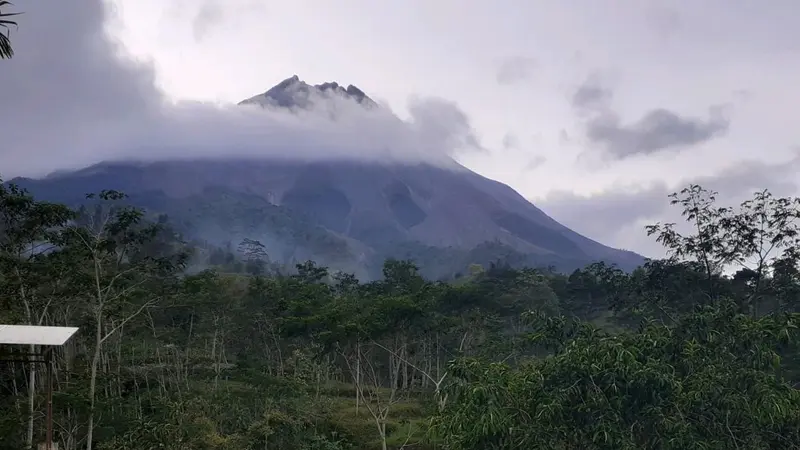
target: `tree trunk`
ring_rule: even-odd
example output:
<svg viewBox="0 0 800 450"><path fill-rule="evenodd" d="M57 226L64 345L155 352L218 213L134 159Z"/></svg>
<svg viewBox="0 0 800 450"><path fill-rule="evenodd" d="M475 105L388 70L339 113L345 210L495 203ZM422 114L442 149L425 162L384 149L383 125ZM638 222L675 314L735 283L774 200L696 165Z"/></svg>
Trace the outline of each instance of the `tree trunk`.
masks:
<svg viewBox="0 0 800 450"><path fill-rule="evenodd" d="M357 416L359 414L360 398L359 392L360 388L360 381L361 383L360 377L361 369L360 364L361 360L360 349L360 343L357 342L356 347L356 351L357 355L356 364L355 382L356 388L356 399L355 412Z"/></svg>
<svg viewBox="0 0 800 450"><path fill-rule="evenodd" d="M386 426L385 421L380 421L378 425L378 428L381 439L381 446L382 450L388 450L386 435Z"/></svg>
<svg viewBox="0 0 800 450"><path fill-rule="evenodd" d="M93 433L95 413L96 382L98 365L100 360L102 340L102 314L97 312L96 318L95 347L90 370L89 393L90 408L87 427L86 450L92 450L93 440Z"/></svg>

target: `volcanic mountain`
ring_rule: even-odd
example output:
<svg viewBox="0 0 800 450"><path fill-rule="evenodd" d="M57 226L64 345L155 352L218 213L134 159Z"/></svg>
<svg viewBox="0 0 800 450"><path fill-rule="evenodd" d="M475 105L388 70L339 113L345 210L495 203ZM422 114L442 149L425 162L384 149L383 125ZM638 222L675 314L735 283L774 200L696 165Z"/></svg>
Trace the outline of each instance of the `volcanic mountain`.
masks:
<svg viewBox="0 0 800 450"><path fill-rule="evenodd" d="M425 164L395 164L334 160L316 162L249 158L219 158L147 162L106 162L73 172L60 172L41 179L20 178L13 180L39 198L75 205L88 193L110 188L128 193L132 202L155 214L166 214L185 238L215 246L235 248L245 237L263 242L271 260L285 263L311 259L335 269L356 273L361 278L379 277L382 261L389 257L414 259L427 276L442 278L455 276L472 264L488 264L499 260L513 265L552 266L567 271L601 259L630 270L644 261L635 253L610 248L574 232L549 217L507 185L486 178L454 163L452 168ZM290 109L313 107L314 100L331 96L345 96L370 109L379 106L357 87L328 83L311 86L293 76L264 93L240 103Z"/></svg>

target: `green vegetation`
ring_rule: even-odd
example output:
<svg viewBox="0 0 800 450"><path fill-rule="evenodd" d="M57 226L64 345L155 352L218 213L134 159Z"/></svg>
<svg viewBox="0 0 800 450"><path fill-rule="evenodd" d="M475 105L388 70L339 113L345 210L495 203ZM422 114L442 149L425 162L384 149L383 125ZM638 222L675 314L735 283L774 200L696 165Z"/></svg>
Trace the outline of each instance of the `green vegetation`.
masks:
<svg viewBox="0 0 800 450"><path fill-rule="evenodd" d="M69 344L55 352L55 437L60 449L167 450L522 449L800 449L800 356L798 349L800 297L800 200L760 192L737 208L718 207L713 193L694 185L673 196L672 203L682 208L690 233L683 235L675 224L656 224L647 229L669 251L668 259L650 261L630 274L600 262L566 275L550 270L514 269L505 263L489 264L482 259L508 250L489 242L476 252L457 254L456 266L479 262L448 282L427 280L410 260L386 260L379 280L363 284L352 274L332 272L310 261L289 268L271 261L267 244L245 238L235 251L185 243L179 236L166 216L150 217L115 190L91 195L77 208L37 200L16 186L0 184L0 323L79 326L82 330ZM0 449L32 448L43 440L44 378L38 366L16 362L0 365ZM220 197L238 234L267 226L294 252L299 246L345 258L346 242L283 211L266 204L243 217L235 208L247 208ZM0 0L0 60L14 56L9 37L8 1ZM409 245L408 255L428 255L423 264L456 258ZM210 263L201 271L191 270L198 259ZM7 348L12 356L37 348ZM508 253L506 262L523 258Z"/></svg>
<svg viewBox="0 0 800 450"><path fill-rule="evenodd" d="M645 449L800 449L800 358L797 347L800 294L798 199L776 198L762 191L738 208L719 208L712 193L694 185L675 195L672 202L682 208L692 234L683 235L675 225L656 224L647 230L669 250L669 259L652 261L629 274L600 262L566 275L547 270L513 269L502 264L472 266L468 274L450 282L425 280L411 261L387 260L380 280L362 284L351 274L333 273L309 261L289 272L270 263L266 246L247 239L235 250L217 256L222 265L189 274L185 269L195 249L180 240L164 216L152 223L119 192L107 191L89 197L79 209L39 201L12 185L0 185L0 323L81 326L76 339L55 354L55 437L61 449ZM0 365L0 449L28 448L44 439L42 369L18 363ZM741 267L732 275L724 275L723 267Z"/></svg>

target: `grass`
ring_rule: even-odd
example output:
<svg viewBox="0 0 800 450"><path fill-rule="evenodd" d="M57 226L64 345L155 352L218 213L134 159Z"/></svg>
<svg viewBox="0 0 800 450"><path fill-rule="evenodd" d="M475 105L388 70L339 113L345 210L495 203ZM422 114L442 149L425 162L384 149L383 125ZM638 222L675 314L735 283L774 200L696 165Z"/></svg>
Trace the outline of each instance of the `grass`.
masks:
<svg viewBox="0 0 800 450"><path fill-rule="evenodd" d="M375 420L366 405L362 404L356 409L354 386L345 384L328 384L320 390L322 396L320 400L330 408L331 421L358 444L357 448L365 450L380 449L381 445L380 437ZM430 407L425 396L417 395L407 396L392 403L386 420L387 442L390 449L399 449L403 448L424 449L424 440L427 430ZM383 399L389 398L390 392L387 388L378 389L378 395ZM385 399L382 404L372 403L373 410L377 406L386 406Z"/></svg>
<svg viewBox="0 0 800 450"><path fill-rule="evenodd" d="M284 380L268 377L262 379L254 379L252 374L244 375L229 372L221 379L218 388L214 387L213 374L208 374L208 378L192 380L191 389L194 393L207 397L211 391L231 400L243 408L249 407L249 399L255 401L259 394L268 392L278 397L291 397L297 395L311 399L312 410L305 412L309 415L303 418L325 423L324 428L332 427L339 435L354 444L354 448L360 450L381 449L381 441L375 420L363 400L357 409L355 400L356 390L352 384L332 382L324 384L318 387L314 384L302 386L289 384ZM387 443L389 449L425 450L432 447L425 445L429 419L433 407L431 393L420 391L405 392L391 403L386 421ZM376 401L369 404L375 411L378 407L385 407L392 392L387 388L375 389Z"/></svg>

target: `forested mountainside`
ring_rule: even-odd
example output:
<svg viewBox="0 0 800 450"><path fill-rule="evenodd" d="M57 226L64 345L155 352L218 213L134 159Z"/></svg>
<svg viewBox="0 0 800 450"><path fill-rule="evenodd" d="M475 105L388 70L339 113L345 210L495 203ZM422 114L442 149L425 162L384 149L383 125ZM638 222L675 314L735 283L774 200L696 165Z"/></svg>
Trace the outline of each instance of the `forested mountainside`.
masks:
<svg viewBox="0 0 800 450"><path fill-rule="evenodd" d="M130 202L154 215L167 214L173 226L188 239L206 243L208 247L234 248L245 237L263 242L272 261L287 264L312 259L333 268L354 273L362 280L379 278L385 258L413 259L428 278L451 279L473 263L484 264L502 259L517 267L553 267L566 272L600 260L631 270L645 260L635 253L612 249L584 237L556 222L507 186L465 170L452 170L423 165L392 166L344 161L323 163L221 159L206 160L100 164L74 173L63 173L42 179L12 179L41 199L79 206L87 193L110 188L128 193Z"/></svg>
<svg viewBox="0 0 800 450"><path fill-rule="evenodd" d="M800 301L798 199L779 199L762 192L739 208L719 208L704 189L693 186L675 196L685 206L697 234L680 235L670 226L655 225L648 230L670 251L670 259L650 261L629 273L599 262L566 274L500 265L475 265L459 280L447 283L424 279L411 261L387 260L379 280L366 282L308 261L285 273L266 259L262 244L248 239L221 266L188 275L185 270L195 249L180 239L166 218L151 223L143 212L127 205L121 192L101 192L77 209L41 201L12 186L0 185L0 323L79 326L77 337L55 353L54 433L61 450L233 449L461 449L791 449L800 446L800 355L797 344ZM42 368L16 363L0 365L0 449L27 448L43 439L45 400ZM733 262L747 266L728 277L720 269ZM13 353L30 349L6 348Z"/></svg>

